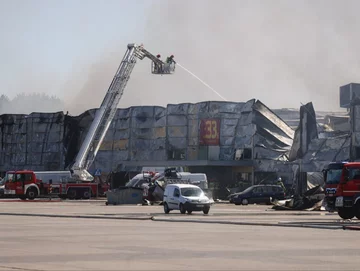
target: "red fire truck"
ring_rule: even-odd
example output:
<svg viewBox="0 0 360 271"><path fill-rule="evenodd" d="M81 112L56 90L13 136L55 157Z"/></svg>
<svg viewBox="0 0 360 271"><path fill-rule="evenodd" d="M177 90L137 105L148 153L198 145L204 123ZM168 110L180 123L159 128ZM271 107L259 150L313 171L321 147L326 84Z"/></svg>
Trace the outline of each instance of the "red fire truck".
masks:
<svg viewBox="0 0 360 271"><path fill-rule="evenodd" d="M338 212L339 216L344 219L351 219L354 217L360 219L360 162L350 162L345 164L343 168L341 173L341 177L336 189L335 198L335 207Z"/></svg>
<svg viewBox="0 0 360 271"><path fill-rule="evenodd" d="M24 170L19 171L10 171L6 173L5 180L5 187L4 194L18 197L21 199L27 199L32 200L39 196L54 195L64 199L68 198L71 199L88 199L91 197L103 196L109 187L108 184L103 184L91 182L77 182L71 178L71 175L69 171L41 172L36 172Z"/></svg>
<svg viewBox="0 0 360 271"><path fill-rule="evenodd" d="M336 190L341 178L342 172L342 170L344 166L347 162L332 162L323 170L325 187L325 196L324 200L326 209L327 211L332 212L336 211L335 208Z"/></svg>

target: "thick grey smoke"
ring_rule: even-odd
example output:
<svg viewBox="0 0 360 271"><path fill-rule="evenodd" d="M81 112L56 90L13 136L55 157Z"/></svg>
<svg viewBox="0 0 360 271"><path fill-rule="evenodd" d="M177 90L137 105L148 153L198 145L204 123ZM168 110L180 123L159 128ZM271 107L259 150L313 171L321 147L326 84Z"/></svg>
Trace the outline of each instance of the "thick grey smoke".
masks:
<svg viewBox="0 0 360 271"><path fill-rule="evenodd" d="M55 96L50 96L44 93L36 93L28 94L22 93L17 95L12 99L11 99L4 95L0 95L0 114L29 114L33 112L54 112L63 111L64 107L64 104L62 100Z"/></svg>
<svg viewBox="0 0 360 271"><path fill-rule="evenodd" d="M177 61L201 78L228 99L235 101L245 101L252 98L259 99L272 108L292 107L298 108L300 103L313 102L316 110L339 111L339 86L352 82L360 82L360 39L357 31L360 26L360 18L358 14L360 1L279 1L234 0L220 1L198 0L184 0L180 1L157 1L149 11L145 28L145 39L137 42L143 42L146 48L155 54L160 53L164 58L170 54L174 54ZM150 74L150 63L146 59L136 66L119 107L135 105L165 105L169 103L194 102L221 99L194 78L178 67L176 74L169 76L155 76ZM126 48L125 41L118 49L110 48L113 53L107 53L103 59L94 65L84 86L79 94L84 95L83 104L77 102L76 108L81 111L99 105Z"/></svg>

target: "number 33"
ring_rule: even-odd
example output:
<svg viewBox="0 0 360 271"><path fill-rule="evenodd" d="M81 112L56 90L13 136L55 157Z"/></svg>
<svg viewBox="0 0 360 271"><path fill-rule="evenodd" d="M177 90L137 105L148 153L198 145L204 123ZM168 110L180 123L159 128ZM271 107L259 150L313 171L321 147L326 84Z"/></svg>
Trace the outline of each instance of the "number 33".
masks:
<svg viewBox="0 0 360 271"><path fill-rule="evenodd" d="M205 122L205 132L204 138L209 139L216 139L218 136L217 126L217 122L214 120L209 120Z"/></svg>

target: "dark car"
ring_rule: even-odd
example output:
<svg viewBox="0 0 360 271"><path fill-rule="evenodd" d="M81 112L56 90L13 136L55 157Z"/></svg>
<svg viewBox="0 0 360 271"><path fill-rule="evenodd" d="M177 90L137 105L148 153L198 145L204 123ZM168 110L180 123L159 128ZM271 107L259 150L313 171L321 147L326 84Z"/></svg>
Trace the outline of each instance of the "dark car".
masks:
<svg viewBox="0 0 360 271"><path fill-rule="evenodd" d="M246 189L242 192L231 195L230 201L236 205L244 205L256 203L257 204L265 203L266 204L270 204L272 200L276 199L279 200L285 200L285 193L283 188L279 185L255 185Z"/></svg>
<svg viewBox="0 0 360 271"><path fill-rule="evenodd" d="M0 197L3 197L4 195L4 191L5 179L1 179L0 177Z"/></svg>

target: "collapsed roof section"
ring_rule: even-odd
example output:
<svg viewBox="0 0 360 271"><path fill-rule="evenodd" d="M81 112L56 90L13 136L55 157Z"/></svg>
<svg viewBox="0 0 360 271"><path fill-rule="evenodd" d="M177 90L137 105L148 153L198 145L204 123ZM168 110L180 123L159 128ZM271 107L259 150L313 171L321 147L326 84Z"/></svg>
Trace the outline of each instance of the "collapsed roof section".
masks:
<svg viewBox="0 0 360 271"><path fill-rule="evenodd" d="M254 158L257 159L284 160L288 160L287 157L289 154L290 149L293 143L294 132L292 128L284 121L271 110L258 100L254 103L253 108L255 119L254 117L254 122L256 125L256 132L254 135Z"/></svg>
<svg viewBox="0 0 360 271"><path fill-rule="evenodd" d="M318 129L325 129L318 124L312 102L300 107L300 121L295 133L293 145L291 149L289 160L295 165L301 166L301 171L308 172L321 172L324 167L330 162L335 161L342 161L350 159L350 138L349 133L341 131L321 131L321 138L319 138Z"/></svg>
<svg viewBox="0 0 360 271"><path fill-rule="evenodd" d="M308 150L305 154L302 159L299 159L293 162L296 163L301 164L302 168L302 171L309 172L319 172L323 170L326 165L330 162L341 161L345 161L350 159L350 135L345 135L333 138L321 138L313 140L309 145Z"/></svg>
<svg viewBox="0 0 360 271"><path fill-rule="evenodd" d="M298 127L295 132L294 141L290 152L289 161L293 161L299 158L302 158L307 151L309 145L312 140L318 138L318 134L317 123L315 112L313 105L310 101L308 104L300 106L300 121Z"/></svg>

